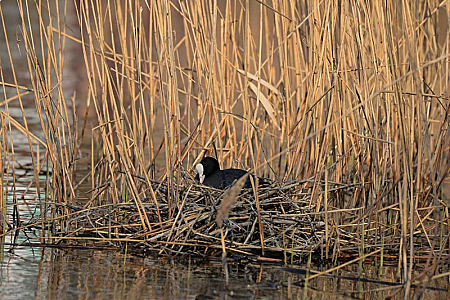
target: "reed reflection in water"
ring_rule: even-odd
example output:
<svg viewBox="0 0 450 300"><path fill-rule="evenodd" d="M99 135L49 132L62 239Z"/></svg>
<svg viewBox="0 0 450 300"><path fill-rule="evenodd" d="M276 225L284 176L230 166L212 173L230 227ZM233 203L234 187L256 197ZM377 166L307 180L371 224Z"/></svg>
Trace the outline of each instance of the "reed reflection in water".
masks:
<svg viewBox="0 0 450 300"><path fill-rule="evenodd" d="M333 277L321 277L309 282L306 288L301 282L304 276L283 271L279 265L267 265L251 262L230 265L230 282L227 290L221 262L217 261L202 261L179 258L172 259L152 256L145 258L109 251L71 249L67 250L20 247L11 252L7 252L0 269L0 299L177 299L295 299L305 297L309 299L315 298L324 299L349 299L347 297L383 299L400 295L401 286L394 287L373 282L357 281L357 277L374 278L396 282L396 268L385 267L380 275L378 268L367 265L358 270L353 267L332 274ZM428 299L447 299L448 282L441 280L430 285L441 290L424 290L424 296Z"/></svg>

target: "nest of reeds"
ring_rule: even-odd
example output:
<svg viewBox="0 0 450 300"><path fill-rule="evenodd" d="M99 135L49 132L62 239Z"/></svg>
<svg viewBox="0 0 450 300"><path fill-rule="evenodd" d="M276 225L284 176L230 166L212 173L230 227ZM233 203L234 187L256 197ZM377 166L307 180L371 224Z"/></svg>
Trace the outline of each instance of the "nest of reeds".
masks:
<svg viewBox="0 0 450 300"><path fill-rule="evenodd" d="M167 184L153 182L151 186L153 197L140 200L130 197L121 199L118 204L96 205L92 202L84 209L77 208L75 212L66 215L64 230L60 235L66 243L84 243L89 242L94 246L128 247L138 251L156 250L170 254L194 254L210 256L223 251L221 240L222 234L226 250L240 255L262 255L273 257L293 256L297 257L307 255L320 249L324 244L326 221L323 211L326 206L318 207L311 202L313 180L278 182L267 182L262 185L252 184L253 188L242 189L238 182L230 188L224 191L198 185L189 177L182 179L183 184L174 189L178 191L176 200L169 201ZM328 192L329 200L344 191L355 187L341 187ZM148 193L151 187L142 182L140 189ZM321 187L325 184L316 182L315 186ZM316 193L325 193L325 188Z"/></svg>

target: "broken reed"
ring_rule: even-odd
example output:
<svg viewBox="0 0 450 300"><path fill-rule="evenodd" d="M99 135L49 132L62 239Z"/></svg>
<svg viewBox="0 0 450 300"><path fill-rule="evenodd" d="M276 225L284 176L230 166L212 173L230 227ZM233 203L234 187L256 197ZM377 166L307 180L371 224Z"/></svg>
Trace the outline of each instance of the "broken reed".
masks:
<svg viewBox="0 0 450 300"><path fill-rule="evenodd" d="M18 128L27 136L32 155L37 196L42 197L41 189L50 188L45 203L65 204L52 210L53 216L42 215L42 227L46 219L57 220L58 232L74 231L76 226L64 205L73 204L78 183L74 179L80 144L91 142L89 207L132 203L143 231L151 238L153 230L176 218L180 208L180 196L187 187L182 180L204 154L216 155L223 166L250 167L257 173L279 181L309 179L302 188L310 189L309 206L312 212L322 213L325 229L323 241L324 257L336 259L341 253L340 227L351 227L356 232L361 258L367 253L365 242L369 237L379 247L388 247L383 242L387 236L399 236L400 244L390 249L397 253L405 278L409 278L414 260L415 236L424 237L433 259L448 253L449 212L448 201L442 198L441 187L449 169L448 106L449 102L447 18L449 9L438 1L399 3L349 1L339 5L331 1L244 1L78 1L72 9L72 1L55 1L50 9L42 3L28 3L28 8L19 0L22 22L23 39L37 111L42 127L43 141L33 136L27 128L27 116L23 113L22 125L11 119L7 110L8 100L5 92L6 126ZM67 42L78 43L86 72L87 95L82 98L74 94L70 102L63 87L64 51ZM349 194L339 193L332 197L328 181L357 187ZM70 7L77 16L79 27L68 32L64 19ZM53 171L46 182L40 185L38 174L47 160ZM30 9L40 18L39 36L29 29ZM156 196L154 181L162 182L167 190L164 201ZM334 214L329 210L358 209L358 215ZM132 174L142 175L147 188L138 187ZM90 113L96 116L96 125L89 127L85 120ZM18 103L22 107L20 87L14 78ZM75 116L75 105L86 108L86 113ZM145 206L149 201L156 206L150 217ZM111 238L118 237L121 232L116 228L108 233ZM39 145L41 155L38 159L32 145ZM14 156L8 156L14 175ZM14 150L13 139L8 136L12 155ZM117 214L110 217L110 222L117 221ZM90 139L83 133L91 129ZM150 222L156 214L158 222Z"/></svg>

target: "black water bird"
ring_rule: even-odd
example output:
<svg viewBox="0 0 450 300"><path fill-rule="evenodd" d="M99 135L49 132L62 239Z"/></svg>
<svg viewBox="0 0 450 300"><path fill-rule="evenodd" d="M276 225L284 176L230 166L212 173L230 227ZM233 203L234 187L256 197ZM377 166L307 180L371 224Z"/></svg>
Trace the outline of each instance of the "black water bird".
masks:
<svg viewBox="0 0 450 300"><path fill-rule="evenodd" d="M246 174L247 174L247 171L240 169L235 169L233 168L221 170L218 162L215 158L211 157L205 157L196 165L196 169L198 173L195 178L199 182L207 186L213 187L217 189L225 189L233 184L237 180ZM251 183L249 178L247 178L244 188L251 188Z"/></svg>

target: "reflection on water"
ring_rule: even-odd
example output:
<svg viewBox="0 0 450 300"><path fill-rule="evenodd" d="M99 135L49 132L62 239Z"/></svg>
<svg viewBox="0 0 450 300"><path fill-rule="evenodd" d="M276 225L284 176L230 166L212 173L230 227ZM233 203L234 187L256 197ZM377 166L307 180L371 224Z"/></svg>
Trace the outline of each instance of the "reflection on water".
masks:
<svg viewBox="0 0 450 300"><path fill-rule="evenodd" d="M229 297L235 299L255 299L286 298L288 294L288 288L273 288L287 283L287 279L292 276L274 268L269 268L269 272L263 273L264 284L257 284L257 278L265 267L261 266L248 266L244 268L232 268L232 277L228 291L221 271L221 265L209 263L198 266L191 262L187 261L180 263L167 259L151 259L128 256L115 252L110 252L87 250L77 250L39 249L23 248L7 254L1 269L1 284L0 295L1 299L29 299L33 298L48 299L108 299L225 299ZM298 294L300 288L294 288L289 292Z"/></svg>
<svg viewBox="0 0 450 300"><path fill-rule="evenodd" d="M185 299L286 299L291 298L348 299L348 297L360 299L371 298L378 299L401 298L402 288L375 283L362 282L343 277L376 276L380 280L395 280L395 269L385 268L380 276L376 267L364 266L363 272L349 269L333 274L341 278L322 277L312 280L306 288L298 284L298 280L305 277L285 272L278 265L264 265L256 263L238 264L230 265L230 280L228 290L224 278L222 266L219 262L198 262L191 260L177 258L173 259L157 257L144 258L120 253L94 250L67 249L69 250L22 247L6 253L0 271L0 299ZM446 299L449 283L442 281L438 284L432 281L431 286L440 287L440 291L426 290L423 296L427 299Z"/></svg>

